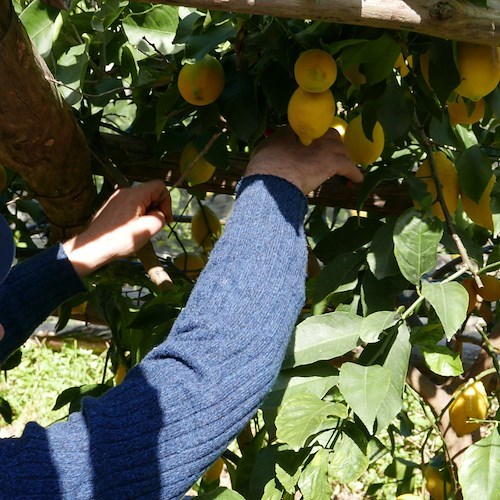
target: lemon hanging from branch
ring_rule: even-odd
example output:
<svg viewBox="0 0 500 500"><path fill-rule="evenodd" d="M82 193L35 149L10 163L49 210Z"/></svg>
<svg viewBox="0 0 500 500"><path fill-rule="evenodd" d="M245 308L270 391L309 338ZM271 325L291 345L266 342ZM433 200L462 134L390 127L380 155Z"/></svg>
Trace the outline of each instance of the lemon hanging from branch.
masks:
<svg viewBox="0 0 500 500"><path fill-rule="evenodd" d="M377 121L374 127L371 140L367 138L363 129L362 120L362 116L359 115L349 122L344 137L344 142L347 148L352 161L364 167L368 166L375 162L381 155L384 147L385 137L381 124Z"/></svg>

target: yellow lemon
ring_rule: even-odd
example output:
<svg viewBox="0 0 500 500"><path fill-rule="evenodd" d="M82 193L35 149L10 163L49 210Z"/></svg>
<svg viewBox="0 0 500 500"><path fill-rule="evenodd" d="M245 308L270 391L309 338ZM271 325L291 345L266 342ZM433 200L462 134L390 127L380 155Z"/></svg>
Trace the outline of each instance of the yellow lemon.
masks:
<svg viewBox="0 0 500 500"><path fill-rule="evenodd" d="M488 409L488 400L485 388L481 381L474 382L468 382L466 389L462 392L457 391L457 395L449 409L450 422L458 436L469 434L480 428L481 422L468 422L470 418L483 419L486 417Z"/></svg>
<svg viewBox="0 0 500 500"><path fill-rule="evenodd" d="M480 277L483 287L477 289L477 293L485 300L490 302L495 301L500 299L500 280L494 276L488 275L481 275Z"/></svg>
<svg viewBox="0 0 500 500"><path fill-rule="evenodd" d="M344 75L349 82L356 87L359 87L367 82L366 77L362 74L358 65L353 64L342 68Z"/></svg>
<svg viewBox="0 0 500 500"><path fill-rule="evenodd" d="M181 253L174 258L173 262L176 267L183 272L192 280L196 279L205 265L205 262L202 257L198 254L194 252L189 252L185 253Z"/></svg>
<svg viewBox="0 0 500 500"><path fill-rule="evenodd" d="M212 56L207 54L199 61L191 64L189 63L184 64L180 70L177 83L180 94L185 100L191 104L202 106L210 104L217 100L224 88L224 71L220 62Z"/></svg>
<svg viewBox="0 0 500 500"><path fill-rule="evenodd" d="M215 213L209 208L205 206L200 209L193 216L191 224L192 237L196 244L201 246L206 251L210 250L213 246L213 240L219 238L221 234L221 224L219 219Z"/></svg>
<svg viewBox="0 0 500 500"><path fill-rule="evenodd" d="M402 53L398 56L398 57L394 65L394 67L400 74L403 78L407 76L409 73L409 68L410 70L413 66L413 59L412 55L410 55L405 59Z"/></svg>
<svg viewBox="0 0 500 500"><path fill-rule="evenodd" d="M335 101L332 92L328 90L318 93L308 92L299 87L294 92L288 104L288 120L291 127L305 146L311 145L312 141L324 135L330 127L332 119L335 114Z"/></svg>
<svg viewBox="0 0 500 500"><path fill-rule="evenodd" d="M451 492L451 485L448 480L445 485L444 476L444 470L443 472L429 464L424 467L423 474L426 481L425 486L427 490L431 496L434 500L445 500Z"/></svg>
<svg viewBox="0 0 500 500"><path fill-rule="evenodd" d="M362 125L362 116L359 115L349 122L344 137L344 142L352 161L364 167L366 167L376 161L380 156L383 150L385 138L383 129L380 123L376 121L373 131L371 141L366 137Z"/></svg>
<svg viewBox="0 0 500 500"><path fill-rule="evenodd" d="M485 109L485 102L483 98L475 102L473 100L470 107L468 107L463 97L457 96L456 100L447 102L447 107L450 119L450 124L453 125L459 124L464 125L470 125L479 121L484 117Z"/></svg>
<svg viewBox="0 0 500 500"><path fill-rule="evenodd" d="M453 215L457 209L459 196L459 188L457 171L451 160L441 151L435 151L433 156L438 176L440 180L444 201L450 214ZM432 196L432 205L431 210L433 215L444 221L445 216L440 203L437 199L437 189L433 178L429 159L426 159L420 166L415 175L419 178L426 184L427 190ZM419 202L414 201L414 207L420 208Z"/></svg>
<svg viewBox="0 0 500 500"><path fill-rule="evenodd" d="M334 116L331 123L330 127L336 129L339 133L342 139L344 138L346 130L347 130L347 122L341 118L336 116Z"/></svg>
<svg viewBox="0 0 500 500"><path fill-rule="evenodd" d="M477 203L462 193L461 200L463 208L472 221L481 226L493 232L493 223L492 214L490 206L490 198L491 192L495 183L496 178L493 174L478 203Z"/></svg>
<svg viewBox="0 0 500 500"><path fill-rule="evenodd" d="M405 493L407 494L398 495L400 496L396 497L396 500L422 500L422 498L423 497L412 494Z"/></svg>
<svg viewBox="0 0 500 500"><path fill-rule="evenodd" d="M476 101L487 95L496 88L500 80L500 57L499 48L488 45L475 44L471 43L459 43L457 49L457 65L461 78L461 82L455 90L455 92L462 96L470 99Z"/></svg>
<svg viewBox="0 0 500 500"><path fill-rule="evenodd" d="M337 65L335 59L326 51L319 49L310 49L300 54L294 65L294 74L296 82L303 90L314 93L319 92L323 92L330 88L336 80L337 74Z"/></svg>
<svg viewBox="0 0 500 500"><path fill-rule="evenodd" d="M184 148L181 154L180 161L180 171L182 175L186 172L185 178L190 185L194 185L201 184L208 181L212 176L215 171L215 167L201 156L194 164L192 164L199 154L199 152L193 143L189 141Z"/></svg>
<svg viewBox="0 0 500 500"><path fill-rule="evenodd" d="M209 483L211 483L217 480L218 481L222 472L224 464L224 463L223 459L219 457L204 474L203 476L205 480Z"/></svg>

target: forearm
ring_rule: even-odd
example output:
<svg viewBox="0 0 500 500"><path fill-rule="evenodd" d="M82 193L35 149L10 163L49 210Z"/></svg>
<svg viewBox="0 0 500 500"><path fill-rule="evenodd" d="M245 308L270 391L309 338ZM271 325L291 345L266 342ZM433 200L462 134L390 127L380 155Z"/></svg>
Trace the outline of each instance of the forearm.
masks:
<svg viewBox="0 0 500 500"><path fill-rule="evenodd" d="M76 274L71 264L67 259L61 246L57 245L15 266L0 287L0 322L3 326L5 331L4 338L0 342L0 365L12 352L23 344L32 333L35 328L62 302L79 292L84 291L85 287Z"/></svg>
<svg viewBox="0 0 500 500"><path fill-rule="evenodd" d="M123 383L98 400L85 400L83 413L74 414L68 423L56 424L48 429L34 428L29 438L0 443L1 476L16 494L23 487L35 492L48 488L68 497L80 493L82 497L92 497L156 495L168 499L181 496L234 438L253 414L272 385L280 367L296 319L303 303L306 259L305 239L302 224L307 204L303 195L292 185L281 179L266 177L245 180L224 235L218 243L188 302L166 342L156 348L128 375ZM35 477L29 485L11 480L26 471L28 467L45 476Z"/></svg>

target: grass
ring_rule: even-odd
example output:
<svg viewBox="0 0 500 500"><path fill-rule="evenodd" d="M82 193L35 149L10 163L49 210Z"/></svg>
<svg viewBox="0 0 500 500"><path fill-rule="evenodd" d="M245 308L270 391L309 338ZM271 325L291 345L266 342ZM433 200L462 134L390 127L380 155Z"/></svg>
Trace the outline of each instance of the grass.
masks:
<svg viewBox="0 0 500 500"><path fill-rule="evenodd" d="M7 425L0 416L0 437L19 436L22 432L27 422L35 421L44 426L67 417L68 409L64 407L57 411L52 410L58 395L67 388L81 385L98 383L102 383L106 352L98 355L91 350L78 347L76 340L69 340L61 345L60 353L35 340L29 340L22 349L23 354L21 364L12 370L2 373L0 380L0 396L8 401L14 412L14 419L11 425ZM106 376L112 376L110 371Z"/></svg>

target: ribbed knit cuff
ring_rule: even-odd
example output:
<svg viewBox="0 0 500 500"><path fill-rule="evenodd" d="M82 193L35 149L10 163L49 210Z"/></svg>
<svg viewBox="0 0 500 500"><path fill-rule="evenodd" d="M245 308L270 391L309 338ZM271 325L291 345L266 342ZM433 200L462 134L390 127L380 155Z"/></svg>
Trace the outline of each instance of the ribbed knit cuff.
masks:
<svg viewBox="0 0 500 500"><path fill-rule="evenodd" d="M5 330L5 337L0 343L0 364L16 349L22 345L29 337L37 326L54 310L64 301L76 294L87 290L67 257L60 243L31 258L17 265L13 268L0 288L0 320Z"/></svg>

